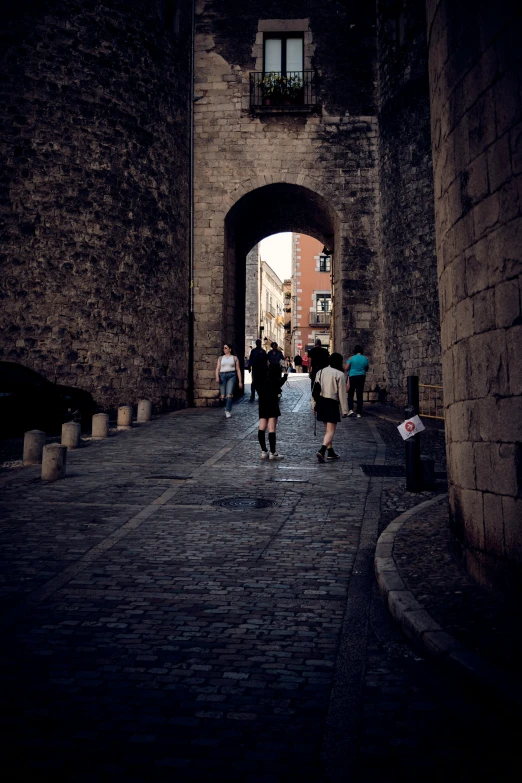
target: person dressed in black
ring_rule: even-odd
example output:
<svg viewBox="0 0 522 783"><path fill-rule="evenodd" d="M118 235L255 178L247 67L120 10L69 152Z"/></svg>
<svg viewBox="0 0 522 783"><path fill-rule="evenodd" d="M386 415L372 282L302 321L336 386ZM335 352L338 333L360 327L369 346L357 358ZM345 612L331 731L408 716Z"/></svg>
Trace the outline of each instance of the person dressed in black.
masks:
<svg viewBox="0 0 522 783"><path fill-rule="evenodd" d="M281 387L286 380L286 376L282 377L268 366L265 371L265 375L263 383L257 386L259 398L259 413L258 440L261 447L261 459L280 460L284 458L276 451L276 426L280 415L279 398ZM266 431L268 430L269 451L267 450L266 441Z"/></svg>
<svg viewBox="0 0 522 783"><path fill-rule="evenodd" d="M311 379L311 383L312 389L318 371L328 366L329 366L329 352L323 347L320 339L316 339L314 346L309 352L310 366L309 374Z"/></svg>
<svg viewBox="0 0 522 783"><path fill-rule="evenodd" d="M261 339L256 339L256 347L251 350L248 361L248 368L252 375L251 384L251 391L250 402L254 402L256 391L263 382L266 375L267 365L267 353L262 347Z"/></svg>
<svg viewBox="0 0 522 783"><path fill-rule="evenodd" d="M267 353L269 373L275 379L280 379L283 367L285 362L284 357L276 342L271 342L271 350Z"/></svg>
<svg viewBox="0 0 522 783"><path fill-rule="evenodd" d="M294 358L294 365L297 373L302 373L303 369L302 368L303 363L302 358L299 353Z"/></svg>

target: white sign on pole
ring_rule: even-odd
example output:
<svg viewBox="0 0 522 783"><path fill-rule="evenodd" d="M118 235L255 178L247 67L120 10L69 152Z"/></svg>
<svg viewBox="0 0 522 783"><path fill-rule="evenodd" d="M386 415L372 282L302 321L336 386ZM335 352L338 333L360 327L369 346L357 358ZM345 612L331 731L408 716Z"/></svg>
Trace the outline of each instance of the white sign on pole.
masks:
<svg viewBox="0 0 522 783"><path fill-rule="evenodd" d="M405 421L400 425L398 427L399 432L404 440L408 439L412 437L416 434L424 430L425 428L419 416L417 415Z"/></svg>

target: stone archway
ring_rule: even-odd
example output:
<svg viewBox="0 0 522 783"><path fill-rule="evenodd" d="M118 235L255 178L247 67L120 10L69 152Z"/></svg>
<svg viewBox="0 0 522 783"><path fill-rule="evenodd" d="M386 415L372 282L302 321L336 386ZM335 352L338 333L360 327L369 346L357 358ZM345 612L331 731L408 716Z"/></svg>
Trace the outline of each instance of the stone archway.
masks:
<svg viewBox="0 0 522 783"><path fill-rule="evenodd" d="M214 214L211 226L201 238L201 245L196 257L194 282L195 292L194 398L196 405L213 405L217 399L214 376L216 360L224 339L240 346L244 343L245 273L247 253L264 237L284 231L291 231L310 235L327 245L333 254L333 290L335 302L334 343L338 351L345 352L352 333L360 334L367 327L369 315L368 290L364 290L358 299L353 287L342 286L351 246L349 225L341 219L337 210L323 195L303 184L288 181L269 183L249 180L234 190L235 202L230 195L227 200L230 205L226 214ZM376 340L376 330L371 334L368 328L368 344ZM249 190L247 182L259 186Z"/></svg>

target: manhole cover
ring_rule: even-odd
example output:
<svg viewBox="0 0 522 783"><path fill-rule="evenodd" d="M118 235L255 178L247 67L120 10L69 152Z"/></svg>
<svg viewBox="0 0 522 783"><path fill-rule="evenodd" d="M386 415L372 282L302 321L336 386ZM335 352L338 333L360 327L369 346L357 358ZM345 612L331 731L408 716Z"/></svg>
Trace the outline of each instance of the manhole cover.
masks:
<svg viewBox="0 0 522 783"><path fill-rule="evenodd" d="M267 508L276 505L275 501L261 498L241 497L234 497L230 498L224 498L213 502L212 505L216 506L232 508L251 509Z"/></svg>
<svg viewBox="0 0 522 783"><path fill-rule="evenodd" d="M404 477L406 474L405 467L397 465L382 466L378 465L359 465L364 474L371 477ZM447 480L447 473L443 471L434 471L434 479Z"/></svg>

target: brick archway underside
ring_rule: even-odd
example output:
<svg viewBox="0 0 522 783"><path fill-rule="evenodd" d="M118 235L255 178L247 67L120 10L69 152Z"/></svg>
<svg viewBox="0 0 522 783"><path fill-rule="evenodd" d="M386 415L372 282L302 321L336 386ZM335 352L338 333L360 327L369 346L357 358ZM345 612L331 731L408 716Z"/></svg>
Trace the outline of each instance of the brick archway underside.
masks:
<svg viewBox="0 0 522 783"><path fill-rule="evenodd" d="M339 220L333 209L323 196L303 186L287 183L275 183L257 189L248 193L238 200L230 210L225 219L227 245L234 244L237 257L243 256L258 242L269 235L285 231L304 233L319 239L333 252L336 231L339 227Z"/></svg>

